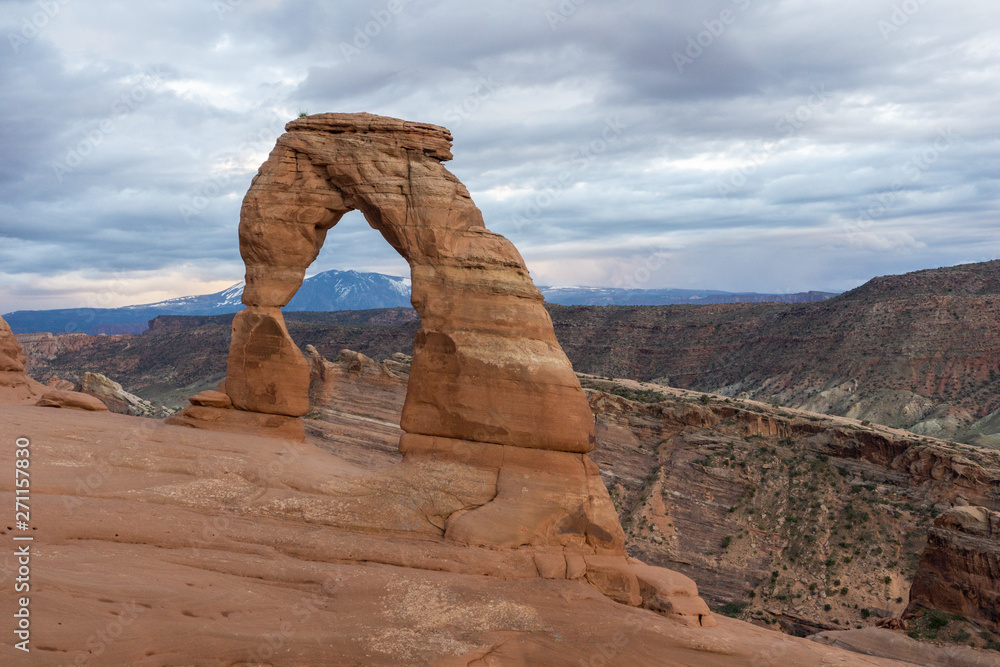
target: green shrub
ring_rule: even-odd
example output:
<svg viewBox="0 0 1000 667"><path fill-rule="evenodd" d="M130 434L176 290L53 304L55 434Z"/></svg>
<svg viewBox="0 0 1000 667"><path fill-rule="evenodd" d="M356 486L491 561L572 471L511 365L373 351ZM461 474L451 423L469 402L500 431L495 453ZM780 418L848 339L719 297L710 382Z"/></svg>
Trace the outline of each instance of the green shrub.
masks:
<svg viewBox="0 0 1000 667"><path fill-rule="evenodd" d="M747 606L747 603L743 602L728 602L719 609L719 613L734 618L738 618L743 612Z"/></svg>
<svg viewBox="0 0 1000 667"><path fill-rule="evenodd" d="M938 610L930 610L924 616L928 629L934 631L938 630L948 625L950 622L948 615Z"/></svg>

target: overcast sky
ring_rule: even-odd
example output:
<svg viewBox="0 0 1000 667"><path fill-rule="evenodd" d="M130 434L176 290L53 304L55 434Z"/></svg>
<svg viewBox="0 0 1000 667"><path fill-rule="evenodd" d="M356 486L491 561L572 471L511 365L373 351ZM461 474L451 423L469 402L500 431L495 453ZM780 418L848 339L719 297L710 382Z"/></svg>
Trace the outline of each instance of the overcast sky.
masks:
<svg viewBox="0 0 1000 667"><path fill-rule="evenodd" d="M239 207L251 179L288 121L302 112L368 112L449 126L455 137L455 160L447 165L469 188L492 230L505 235L519 248L538 284L698 288L773 292L850 289L877 275L1000 258L1000 7L995 0L659 0L553 0L317 2L302 0L157 0L129 3L100 0L0 0L0 312L31 308L115 306L216 291L243 279L237 239ZM337 267L404 275L407 266L356 213L332 231L312 273Z"/></svg>

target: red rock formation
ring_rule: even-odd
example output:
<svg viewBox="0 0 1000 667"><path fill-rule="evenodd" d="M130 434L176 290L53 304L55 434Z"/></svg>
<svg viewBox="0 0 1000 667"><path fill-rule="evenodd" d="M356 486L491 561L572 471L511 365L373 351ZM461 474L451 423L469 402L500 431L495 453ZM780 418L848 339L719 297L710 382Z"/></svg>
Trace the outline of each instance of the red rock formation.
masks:
<svg viewBox="0 0 1000 667"><path fill-rule="evenodd" d="M522 447L584 453L594 448L593 420L570 364L556 341L550 320L517 250L504 238L488 231L466 188L440 164L450 158L451 133L440 127L363 114L324 114L291 122L243 200L239 240L247 269L247 286L242 297L249 309L235 320L226 386L236 408L296 416L307 410L306 366L284 328L279 311L299 289L306 270L318 254L328 232L348 210L357 209L412 266L413 302L422 319L413 354L413 383L407 397L402 426L406 432ZM280 389L251 395L276 382L274 369L283 369Z"/></svg>
<svg viewBox="0 0 1000 667"><path fill-rule="evenodd" d="M1000 632L1000 514L981 507L964 506L953 508L938 517L928 535L927 546L921 558L911 589L907 615L912 615L921 609L930 608L958 614L975 623L989 627L996 632Z"/></svg>
<svg viewBox="0 0 1000 667"><path fill-rule="evenodd" d="M404 361L389 360L379 363L363 354L349 350L341 350L336 361L331 362L323 358L312 345L307 345L306 350L310 366L310 407L324 414L330 413L339 414L349 413L366 419L390 423L398 426L405 398L410 367L406 355L399 355Z"/></svg>
<svg viewBox="0 0 1000 667"><path fill-rule="evenodd" d="M51 389L43 394L36 404L40 407L63 408L97 412L106 412L110 410L105 403L95 397L80 392Z"/></svg>
<svg viewBox="0 0 1000 667"><path fill-rule="evenodd" d="M462 546L424 530L382 532L345 525L331 481L353 477L370 496L384 480L371 469L358 469L313 444L166 426L155 420L112 414L54 410L0 404L0 442L12 444L25 435L31 439L32 516L44 541L32 543L30 661L9 637L0 643L0 665L422 665L695 665L709 667L757 665L859 665L887 667L902 663L850 653L722 617L716 627L690 627L645 610L624 606L598 593L590 582L621 576L600 557L535 549L503 550ZM690 582L656 576L638 568L635 591L662 608L678 611L693 593ZM13 547L0 558L0 571L10 585L19 565ZM0 469L13 470L16 448L0 446ZM1 475L0 495L14 497L14 475Z"/></svg>
<svg viewBox="0 0 1000 667"><path fill-rule="evenodd" d="M25 370L25 359L20 346L8 324L0 317L0 401L6 401L21 402L35 398L43 387L28 376Z"/></svg>
<svg viewBox="0 0 1000 667"><path fill-rule="evenodd" d="M623 531L598 470L587 455L595 445L594 421L584 392L556 338L541 295L512 243L487 229L466 188L441 163L450 159L451 135L445 128L364 114L326 114L293 120L252 183L241 210L240 249L246 265L245 310L234 318L225 390L235 409L206 404L201 395L169 423L249 430L279 419L283 437L309 409L310 366L287 332L281 311L298 290L331 229L345 213L357 208L411 266L412 301L420 317L401 421L403 462L384 474L373 493L367 483L349 480L333 484L342 499L336 520L375 529L398 529L409 515L418 527L460 544L477 547L539 549L538 576L553 578L582 577L611 598L630 605L644 604L702 626L715 623L692 583L677 587L677 580L626 560ZM313 354L313 391L330 391L326 365Z"/></svg>

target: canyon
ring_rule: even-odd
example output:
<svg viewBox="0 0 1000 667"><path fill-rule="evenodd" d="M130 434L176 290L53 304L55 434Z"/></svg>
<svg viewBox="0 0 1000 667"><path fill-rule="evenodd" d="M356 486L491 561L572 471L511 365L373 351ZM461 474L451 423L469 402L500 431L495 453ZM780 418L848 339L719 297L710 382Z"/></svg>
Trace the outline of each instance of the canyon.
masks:
<svg viewBox="0 0 1000 667"><path fill-rule="evenodd" d="M231 316L157 317L143 336L20 335L0 321L0 437L31 447L33 505L44 526L32 547L47 557L32 583L39 664L107 660L121 664L317 663L331 657L362 664L779 664L995 664L1000 453L993 445L996 263L879 280L834 299L802 304L741 304L688 309L546 307L514 245L488 229L465 187L441 165L452 157L447 129L367 114L319 114L290 122L244 198L239 234L246 270L245 309ZM411 266L414 312L404 308L360 313L283 313L332 229L349 210L357 210ZM130 631L98 645L85 638L94 624ZM941 326L946 313L963 326Z"/></svg>

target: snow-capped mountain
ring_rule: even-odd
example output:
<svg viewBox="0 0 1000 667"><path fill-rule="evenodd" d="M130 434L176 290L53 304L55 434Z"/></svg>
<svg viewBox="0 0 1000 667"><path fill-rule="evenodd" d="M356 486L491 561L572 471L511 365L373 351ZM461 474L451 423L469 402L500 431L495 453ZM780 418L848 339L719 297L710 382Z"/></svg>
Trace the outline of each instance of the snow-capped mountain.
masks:
<svg viewBox="0 0 1000 667"><path fill-rule="evenodd" d="M93 334L106 333L140 333L146 329L150 320L160 315L216 315L236 312L243 309L241 298L245 283L241 282L214 294L182 297L160 302L109 309L67 309L36 311L17 311L3 316L15 333L51 332L56 333L76 332ZM410 307L410 279L374 273L330 270L306 279L298 292L285 309L289 311L331 311L402 307Z"/></svg>
<svg viewBox="0 0 1000 667"><path fill-rule="evenodd" d="M237 312L243 308L241 300L244 284L240 282L215 294L182 297L155 303L108 309L72 309L37 311L17 311L3 316L15 333L50 332L54 333L79 332L92 334L107 333L140 333L147 328L148 321L159 315L213 315ZM381 274L331 270L308 277L285 311L316 311L321 312L381 308L410 307L410 279ZM565 305L648 305L711 304L741 302L800 302L824 300L835 295L823 292L784 294L733 293L705 290L603 288L593 287L554 287L540 286L547 302Z"/></svg>
<svg viewBox="0 0 1000 667"><path fill-rule="evenodd" d="M302 287L285 309L292 311L313 311L322 312L344 310L361 310L377 308L410 307L410 279L374 273L362 273L354 271L326 271L306 280Z"/></svg>

